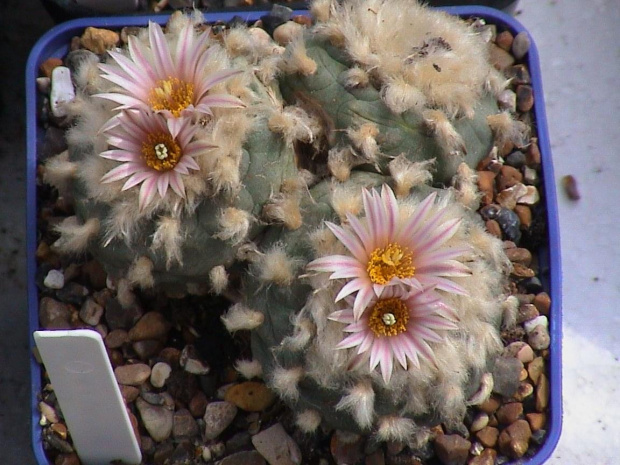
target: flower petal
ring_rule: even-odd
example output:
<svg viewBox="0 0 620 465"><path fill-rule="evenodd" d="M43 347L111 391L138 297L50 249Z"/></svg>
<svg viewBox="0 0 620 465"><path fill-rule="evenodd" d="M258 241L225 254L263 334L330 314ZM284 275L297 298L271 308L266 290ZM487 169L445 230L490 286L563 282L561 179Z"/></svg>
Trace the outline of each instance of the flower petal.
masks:
<svg viewBox="0 0 620 465"><path fill-rule="evenodd" d="M177 75L171 56L169 47L160 25L154 22L149 22L148 30L150 47L154 57L153 67L159 79L167 79Z"/></svg>
<svg viewBox="0 0 620 465"><path fill-rule="evenodd" d="M153 199L157 190L157 177L151 177L144 181L141 186L139 194L139 208L142 212L144 209Z"/></svg>
<svg viewBox="0 0 620 465"><path fill-rule="evenodd" d="M364 246L352 231L348 231L341 227L326 221L325 224L337 238L353 255L357 260L363 263L367 261L367 255Z"/></svg>
<svg viewBox="0 0 620 465"><path fill-rule="evenodd" d="M114 182L120 180L137 172L141 170L141 166L136 163L128 162L120 165L107 172L101 179L100 182L105 183L109 183Z"/></svg>

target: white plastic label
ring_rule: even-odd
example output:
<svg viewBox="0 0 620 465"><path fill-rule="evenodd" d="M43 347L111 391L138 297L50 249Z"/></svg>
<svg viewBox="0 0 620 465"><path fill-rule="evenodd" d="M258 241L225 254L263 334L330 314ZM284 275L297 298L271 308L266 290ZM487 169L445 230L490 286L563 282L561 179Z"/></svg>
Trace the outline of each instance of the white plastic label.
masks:
<svg viewBox="0 0 620 465"><path fill-rule="evenodd" d="M141 460L141 452L100 334L91 330L52 330L52 331L34 331L34 339L50 379L78 455L84 465L108 465L112 460L125 464L139 464Z"/></svg>

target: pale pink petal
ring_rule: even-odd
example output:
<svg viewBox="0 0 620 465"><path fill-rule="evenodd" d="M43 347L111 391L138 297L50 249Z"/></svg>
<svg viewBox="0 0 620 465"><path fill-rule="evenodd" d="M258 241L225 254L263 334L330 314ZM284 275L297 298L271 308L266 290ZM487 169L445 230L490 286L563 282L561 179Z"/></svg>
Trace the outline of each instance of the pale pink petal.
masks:
<svg viewBox="0 0 620 465"><path fill-rule="evenodd" d="M403 346L400 341L402 337L396 336L393 341L390 341L391 349L394 355L399 363L403 369L407 369L407 362L406 353Z"/></svg>
<svg viewBox="0 0 620 465"><path fill-rule="evenodd" d="M127 77L124 77L118 74L114 74L107 72L109 73L101 76L111 82L118 85L131 94L141 94L143 87L133 81ZM105 67L110 65L104 65L102 64L98 66L103 70L106 71Z"/></svg>
<svg viewBox="0 0 620 465"><path fill-rule="evenodd" d="M441 316L435 315L430 315L423 318L423 323L424 327L435 330L453 330L458 329L458 325L454 322L447 319Z"/></svg>
<svg viewBox="0 0 620 465"><path fill-rule="evenodd" d="M349 213L347 213L346 217L353 232L357 235L364 246L367 256L364 261L368 260L367 259L375 249L373 240L367 229L357 217Z"/></svg>
<svg viewBox="0 0 620 465"><path fill-rule="evenodd" d="M422 337L424 340L434 342L442 342L443 338L434 331L426 326L425 325L426 322L422 323L418 320L417 322L422 324L414 324L415 329L413 331L414 334L419 337Z"/></svg>
<svg viewBox="0 0 620 465"><path fill-rule="evenodd" d="M416 246L418 250L426 250L431 251L436 249L444 244L454 236L460 227L461 219L457 218L445 222L434 230L433 233L424 238L418 239Z"/></svg>
<svg viewBox="0 0 620 465"><path fill-rule="evenodd" d="M330 271L332 272L337 270L341 267L346 267L355 265L359 263L358 261L351 257L343 255L331 255L316 259L311 262L306 266L309 271L324 272Z"/></svg>
<svg viewBox="0 0 620 465"><path fill-rule="evenodd" d="M131 58L148 78L148 81L144 81L145 87L150 87L159 79L155 74L151 64L145 56L142 44L140 42L136 37L130 35L128 39L128 49Z"/></svg>
<svg viewBox="0 0 620 465"><path fill-rule="evenodd" d="M396 228L399 215L399 210L397 201L395 196L392 190L385 183L382 188L381 196L386 212L386 217L387 221L386 226L387 232L387 236L391 241L394 237L396 232Z"/></svg>
<svg viewBox="0 0 620 465"><path fill-rule="evenodd" d="M419 228L421 223L424 221L434 204L437 194L433 192L433 193L426 197L417 207L412 215L406 221L398 232L396 242L401 243L408 242L413 233Z"/></svg>
<svg viewBox="0 0 620 465"><path fill-rule="evenodd" d="M182 29L178 39L175 53L176 63L181 79L187 82L193 81L193 73L190 67L195 66L195 62L188 61L192 58L190 55L194 48L194 28L192 23L190 20Z"/></svg>
<svg viewBox="0 0 620 465"><path fill-rule="evenodd" d="M111 149L100 153L99 155L100 157L121 162L128 162L135 161L136 159L135 153L124 150Z"/></svg>
<svg viewBox="0 0 620 465"><path fill-rule="evenodd" d="M126 190L131 188L149 178L153 176L153 171L147 168L144 171L135 173L127 180L123 186L122 190Z"/></svg>
<svg viewBox="0 0 620 465"><path fill-rule="evenodd" d="M387 340L383 342L385 346L381 353L382 358L381 359L380 366L383 379L386 385L388 384L392 375L393 369L393 355L390 349L389 343Z"/></svg>
<svg viewBox="0 0 620 465"><path fill-rule="evenodd" d="M364 288L364 287L368 287L369 283L365 280L361 278L357 278L350 281L343 286L336 297L334 302L337 302L341 300L352 293Z"/></svg>
<svg viewBox="0 0 620 465"><path fill-rule="evenodd" d="M461 295L469 295L469 292L461 286L457 284L451 280L435 276L430 276L418 275L417 278L420 283L425 286L435 286L438 290L442 290L448 292Z"/></svg>
<svg viewBox="0 0 620 465"><path fill-rule="evenodd" d="M198 100L197 108L204 106L210 107L229 108L243 108L247 106L238 98L231 95L223 94L210 94L205 96L204 96Z"/></svg>
<svg viewBox="0 0 620 465"><path fill-rule="evenodd" d="M197 99L199 102L203 98L205 93L214 86L229 79L234 76L239 74L243 72L242 70L225 69L210 74L203 80L200 83L199 91L197 89Z"/></svg>
<svg viewBox="0 0 620 465"><path fill-rule="evenodd" d="M147 98L148 94L146 90L151 85L148 73L144 72L144 70L136 65L137 64L122 54L112 51L107 52L111 55L119 66L127 75L132 81L138 85L139 91L136 95L141 99ZM105 70L108 74L118 74L113 67L106 67Z"/></svg>
<svg viewBox="0 0 620 465"><path fill-rule="evenodd" d="M338 310L331 313L328 317L329 320L335 321L348 324L354 323L353 312L349 309L344 310Z"/></svg>
<svg viewBox="0 0 620 465"><path fill-rule="evenodd" d="M181 175L174 171L169 171L170 181L170 185L174 192L181 197L185 199L185 191L184 184L182 180Z"/></svg>
<svg viewBox="0 0 620 465"><path fill-rule="evenodd" d="M99 93L92 96L96 98L101 98L115 102L121 105L120 109L131 108L138 108L147 109L148 107L143 101L137 98L123 94L119 93Z"/></svg>
<svg viewBox="0 0 620 465"><path fill-rule="evenodd" d="M109 183L117 181L122 179L135 173L136 172L141 170L141 166L134 163L129 162L120 165L114 168L105 174L101 179L101 183Z"/></svg>
<svg viewBox="0 0 620 465"><path fill-rule="evenodd" d="M150 177L142 183L139 194L139 209L142 211L153 199L156 193L157 189L157 177Z"/></svg>
<svg viewBox="0 0 620 465"><path fill-rule="evenodd" d="M127 151L135 153L140 153L142 146L134 141L126 138L119 137L115 136L111 136L107 138L108 144Z"/></svg>
<svg viewBox="0 0 620 465"><path fill-rule="evenodd" d="M337 238L353 255L358 261L363 262L367 261L367 257L364 246L356 236L350 231L346 231L345 229L330 222L325 222L325 224Z"/></svg>
<svg viewBox="0 0 620 465"><path fill-rule="evenodd" d="M366 329L364 338L358 348L358 354L361 354L367 351L371 348L372 344L375 339L374 335L371 330L367 330Z"/></svg>
<svg viewBox="0 0 620 465"><path fill-rule="evenodd" d="M471 270L464 264L460 262L452 260L436 263L423 266L416 266L416 273L453 277L462 277L471 275Z"/></svg>
<svg viewBox="0 0 620 465"><path fill-rule="evenodd" d="M416 256L415 263L416 268L427 265L457 258L471 251L471 247L467 246L461 247L451 247L439 249L432 251L425 251L420 255Z"/></svg>
<svg viewBox="0 0 620 465"><path fill-rule="evenodd" d="M175 68L171 56L169 47L162 30L159 24L153 22L149 22L148 33L149 31L149 41L154 58L153 66L159 79L167 79L176 76Z"/></svg>
<svg viewBox="0 0 620 465"><path fill-rule="evenodd" d="M165 195L169 186L170 182L170 176L169 172L164 172L157 175L157 189L161 198L163 198Z"/></svg>
<svg viewBox="0 0 620 465"><path fill-rule="evenodd" d="M372 250L380 246L384 247L388 244L380 243L378 239L381 235L382 226L378 218L378 213L380 212L375 211L373 195L368 191L364 189L362 196L369 232L372 238Z"/></svg>
<svg viewBox="0 0 620 465"><path fill-rule="evenodd" d="M364 338L364 333L360 332L357 332L346 337L336 345L336 349L346 349L354 347L360 345Z"/></svg>
<svg viewBox="0 0 620 465"><path fill-rule="evenodd" d="M366 286L361 288L358 292L356 296L353 310L356 319L359 319L362 314L367 308L371 301L375 296L374 292L371 286Z"/></svg>
<svg viewBox="0 0 620 465"><path fill-rule="evenodd" d="M445 211L440 210L425 221L422 227L418 229L408 238L403 238L405 244L417 250L423 249L417 245L423 241L426 241L430 237L434 237L438 228L441 228L440 223L444 218Z"/></svg>

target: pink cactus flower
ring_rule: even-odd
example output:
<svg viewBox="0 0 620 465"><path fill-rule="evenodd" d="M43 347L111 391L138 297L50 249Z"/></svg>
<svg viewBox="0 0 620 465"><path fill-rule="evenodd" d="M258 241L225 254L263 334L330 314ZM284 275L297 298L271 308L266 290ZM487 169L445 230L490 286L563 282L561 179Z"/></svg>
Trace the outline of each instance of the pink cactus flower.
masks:
<svg viewBox="0 0 620 465"><path fill-rule="evenodd" d="M102 77L115 84L121 89L117 92L102 93L96 95L120 104L119 109L134 108L161 112L170 117L188 116L194 113L212 115L212 107L244 107L243 102L236 97L226 94L213 94L208 91L216 85L243 71L228 69L213 70L219 66L213 55L214 47L206 45L209 38L208 32L196 38L192 23L188 22L180 32L175 50L171 51L168 41L161 28L157 23L150 22L148 27L149 39L149 47L130 35L128 45L129 57L114 51L109 52L115 63L98 65L103 72Z"/></svg>
<svg viewBox="0 0 620 465"><path fill-rule="evenodd" d="M394 359L406 371L411 365L420 369L420 357L435 365L435 355L431 344L443 342L445 331L457 329L458 318L454 310L445 305L433 288L404 292L402 288L393 286L386 289L380 298L373 298L369 304L368 310L357 320L352 307L334 312L328 318L348 325L342 330L348 334L335 348L340 349L357 348L357 353L349 364L356 367L369 355L369 367L372 372L379 365L384 382L388 384L395 368Z"/></svg>
<svg viewBox="0 0 620 465"><path fill-rule="evenodd" d="M130 110L120 114L115 120L115 124L106 130L108 144L114 148L100 153L101 157L123 163L104 174L101 183L109 183L128 178L121 190L126 190L141 184L139 195L139 207L141 211L153 200L157 191L162 199L170 188L179 196L185 198L185 191L183 176L189 174L190 170L199 170L200 168L194 157L214 146L204 141L193 139L197 128L186 118L171 119L155 113Z"/></svg>
<svg viewBox="0 0 620 465"><path fill-rule="evenodd" d="M351 214L347 214L348 226L339 226L326 221L327 226L348 250L351 255L331 255L319 258L308 264L307 269L311 272L332 272L330 279L346 279L345 283L337 296L336 302L355 292L354 315L357 320L374 298L381 297L384 290L392 286L398 286L408 289L419 289L433 286L442 291L464 295L468 292L451 278L467 276L471 273L465 264L456 260L470 249L465 246L450 246L446 244L457 232L461 223L460 219L448 219L444 208L434 205L436 194L431 194L420 203L412 214L407 216L402 213L392 190L385 184L380 192L363 190L364 218L360 219Z"/></svg>

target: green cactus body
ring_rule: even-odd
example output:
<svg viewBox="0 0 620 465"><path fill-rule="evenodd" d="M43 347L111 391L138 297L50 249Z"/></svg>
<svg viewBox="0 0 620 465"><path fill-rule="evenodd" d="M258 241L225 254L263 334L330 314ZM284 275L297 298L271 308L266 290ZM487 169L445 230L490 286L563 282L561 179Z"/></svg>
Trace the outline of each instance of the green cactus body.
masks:
<svg viewBox="0 0 620 465"><path fill-rule="evenodd" d="M365 365L348 371L345 350L326 351L325 346L334 346L334 337L343 328L326 318L329 313L343 308L342 303L333 302L334 291L324 282L318 284L304 272L306 264L318 254L308 237L324 223L337 217L331 204L333 184L325 180L311 189L310 194L302 203L305 225L294 231L271 227L259 243L266 257L254 264L244 281L244 305L263 314L263 323L252 331L252 354L262 365L267 381L299 415L309 411L318 412L323 422L328 426L356 432L378 432L385 418L397 418L408 423L410 431L416 431L423 436L430 426L443 422L456 429L464 414L466 402L480 386L481 376L489 370L499 349L498 334L501 306L502 263L493 261L486 251L476 251L475 263L472 267L485 283L482 290L467 297L446 297L459 311L479 314L463 317L465 326L478 327L473 333L457 332L446 336L452 357L460 357L452 362L443 360L436 369L425 366L418 372L413 369L398 371L387 385ZM286 283L266 282L260 275L274 247L286 254L295 265L295 278ZM344 408L342 403L356 385L371 386L372 406L372 423L360 419L353 408ZM349 181L339 186L350 185L352 189L375 188L391 180L378 174L353 172ZM470 213L451 205L468 219L463 235L478 234L482 232ZM278 374L288 370L301 373L291 393L291 386L284 385ZM411 197L419 199L439 190L419 185ZM451 369L466 370L467 376L460 377L457 384L447 374ZM300 343L299 335L308 328L312 328L306 342ZM484 236L494 248L498 245L490 237ZM460 399L456 403L448 399L448 395ZM442 402L450 404L450 409L443 409Z"/></svg>

